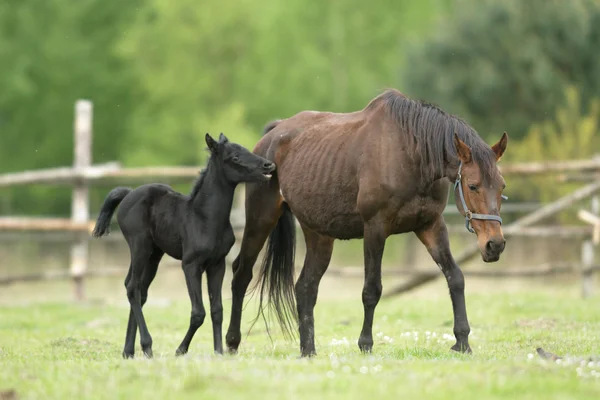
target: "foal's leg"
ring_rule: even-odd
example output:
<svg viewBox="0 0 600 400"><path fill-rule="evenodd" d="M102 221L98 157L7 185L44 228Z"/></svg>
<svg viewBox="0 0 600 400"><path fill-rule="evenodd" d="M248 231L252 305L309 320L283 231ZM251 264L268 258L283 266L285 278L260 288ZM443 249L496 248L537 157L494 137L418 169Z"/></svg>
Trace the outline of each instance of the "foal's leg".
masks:
<svg viewBox="0 0 600 400"><path fill-rule="evenodd" d="M306 244L306 254L303 268L295 286L295 290L297 301L297 309L299 317L300 347L302 356L311 356L316 354L314 339L314 315L313 311L317 300L318 288L321 278L327 269L332 255L334 239L330 237L320 235L302 226Z"/></svg>
<svg viewBox="0 0 600 400"><path fill-rule="evenodd" d="M150 358L153 356L152 349L152 338L148 330L142 311L142 293L144 284L143 282L146 269L150 266L153 254L154 246L151 240L147 238L140 238L131 241L130 246L132 257L129 279L126 278L126 284L127 294L130 304L130 316L132 313L140 331L140 343L144 354ZM127 333L135 339L135 330L134 323L130 322L128 325ZM124 357L132 354L130 343L126 337L126 355L124 349ZM153 274L149 274L153 277L156 272L155 270Z"/></svg>
<svg viewBox="0 0 600 400"><path fill-rule="evenodd" d="M382 293L381 264L385 245L386 237L384 224L373 221L365 223L364 236L364 249L365 279L362 294L362 298L364 309L364 320L362 330L357 344L362 352L371 352L373 344L372 329L375 308L379 301Z"/></svg>
<svg viewBox="0 0 600 400"><path fill-rule="evenodd" d="M437 221L430 226L415 233L426 247L433 259L441 269L446 278L449 290L453 308L454 320L454 333L457 341L452 350L468 353L472 352L468 342L468 336L470 332L466 309L464 291L465 286L463 273L452 257L450 250L447 228L441 216Z"/></svg>
<svg viewBox="0 0 600 400"><path fill-rule="evenodd" d="M223 312L222 299L222 285L225 272L225 258L218 263L218 264L211 266L207 269L207 282L209 297L211 312L211 319L213 327L213 332L214 352L217 354L223 354L222 333Z"/></svg>
<svg viewBox="0 0 600 400"><path fill-rule="evenodd" d="M183 266L187 287L191 302L192 308L189 326L187 333L176 351L177 356L186 354L188 352L189 346L198 328L203 324L206 314L202 298L202 289L201 284L203 269L202 264L196 261L194 262L185 263Z"/></svg>
<svg viewBox="0 0 600 400"><path fill-rule="evenodd" d="M143 273L141 287L141 303L142 309L147 300L148 289L156 274L158 266L164 254L161 250L155 247L149 262ZM133 309L130 306L130 311L125 342L123 353L123 358L134 358L135 341L137 330L137 324L133 313ZM131 278L132 269L131 264L125 282L126 288Z"/></svg>
<svg viewBox="0 0 600 400"><path fill-rule="evenodd" d="M253 277L252 270L258 256L270 232L274 229L281 214L281 197L278 182L273 179L267 183L259 184L246 184L246 220L240 252L233 263L232 298L232 305L230 321L226 337L226 342L230 352L235 353L241 341L241 320L243 303L247 288Z"/></svg>

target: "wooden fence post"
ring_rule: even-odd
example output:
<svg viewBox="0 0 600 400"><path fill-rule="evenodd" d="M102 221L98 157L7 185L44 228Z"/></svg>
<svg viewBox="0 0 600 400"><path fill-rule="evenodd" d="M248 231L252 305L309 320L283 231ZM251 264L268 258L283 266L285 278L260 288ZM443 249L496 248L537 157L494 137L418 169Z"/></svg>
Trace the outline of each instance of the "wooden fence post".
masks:
<svg viewBox="0 0 600 400"><path fill-rule="evenodd" d="M87 100L77 100L75 107L74 134L74 169L82 169L91 166L92 129L92 102ZM84 299L84 277L87 271L88 263L88 232L81 232L71 249L71 258L70 273L74 283L75 293L75 298L78 302ZM73 186L71 218L74 223L87 223L89 219L89 191L87 183L85 179L81 179Z"/></svg>

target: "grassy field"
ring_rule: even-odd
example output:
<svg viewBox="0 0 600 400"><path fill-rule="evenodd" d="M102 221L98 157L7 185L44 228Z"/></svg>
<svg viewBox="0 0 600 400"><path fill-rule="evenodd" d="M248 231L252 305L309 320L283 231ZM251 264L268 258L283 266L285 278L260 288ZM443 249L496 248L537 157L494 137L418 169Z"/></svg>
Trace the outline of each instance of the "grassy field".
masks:
<svg viewBox="0 0 600 400"><path fill-rule="evenodd" d="M159 271L158 283L151 288L149 302L144 310L154 341L154 359L148 360L138 356L134 361L120 359L128 310L121 282L109 279L90 282L88 302L78 305L70 302L70 286L66 283L16 285L2 288L0 295L0 391L15 390L20 399L192 399L302 399L453 399L593 399L600 395L600 365L567 361L559 363L541 360L535 352L537 346L558 354L586 357L600 352L600 298L581 300L577 284L545 284L467 281L467 305L472 328L471 342L474 352L470 357L448 351L453 342L451 305L443 280L399 298L382 300L376 311L375 347L372 355L360 355L356 343L362 320L361 281L324 278L316 311L317 358L299 360L297 344L275 337L270 341L262 324L257 324L249 336L244 337L239 355L213 356L210 318L200 329L186 357L176 358L173 353L186 331L190 307L180 271ZM253 302L246 308L245 329L254 315ZM227 283L224 293L227 323L230 303Z"/></svg>

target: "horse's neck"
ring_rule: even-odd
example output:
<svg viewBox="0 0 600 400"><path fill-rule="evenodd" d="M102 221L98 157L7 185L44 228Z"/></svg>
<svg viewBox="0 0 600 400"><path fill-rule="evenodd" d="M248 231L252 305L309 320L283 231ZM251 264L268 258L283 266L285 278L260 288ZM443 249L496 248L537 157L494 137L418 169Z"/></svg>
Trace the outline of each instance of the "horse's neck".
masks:
<svg viewBox="0 0 600 400"><path fill-rule="evenodd" d="M226 180L214 166L207 167L206 175L203 180L202 185L191 200L191 204L194 211L200 215L203 215L211 221L215 223L215 227L225 227L229 221L233 200L235 190L235 186Z"/></svg>

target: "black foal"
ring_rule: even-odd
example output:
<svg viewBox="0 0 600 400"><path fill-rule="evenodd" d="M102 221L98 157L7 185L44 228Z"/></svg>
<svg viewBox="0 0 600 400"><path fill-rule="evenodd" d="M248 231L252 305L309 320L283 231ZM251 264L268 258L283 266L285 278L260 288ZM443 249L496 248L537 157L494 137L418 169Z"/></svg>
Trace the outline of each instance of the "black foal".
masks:
<svg viewBox="0 0 600 400"><path fill-rule="evenodd" d="M192 306L189 328L175 355L185 354L196 331L203 323L206 314L202 300L201 277L205 270L207 275L215 353L222 353L222 325L223 313L221 293L225 267L225 258L236 240L230 221L230 217L235 187L242 182L268 181L276 165L239 145L232 143L221 133L218 143L207 133L205 139L211 154L205 170L201 174L189 196L181 194L164 184L149 184L141 186L134 190L122 187L115 188L109 193L103 205L92 236L100 237L108 233L111 219L117 206L121 204L117 217L120 228L130 248L131 264L125 281L130 307L123 357L131 359L134 355L136 331L139 326L141 347L146 357L152 357L152 340L141 309L147 299L148 289L156 274L159 262L165 253L181 261Z"/></svg>

